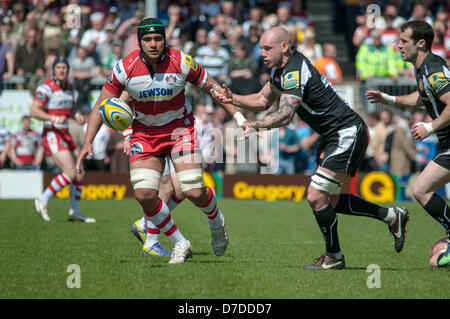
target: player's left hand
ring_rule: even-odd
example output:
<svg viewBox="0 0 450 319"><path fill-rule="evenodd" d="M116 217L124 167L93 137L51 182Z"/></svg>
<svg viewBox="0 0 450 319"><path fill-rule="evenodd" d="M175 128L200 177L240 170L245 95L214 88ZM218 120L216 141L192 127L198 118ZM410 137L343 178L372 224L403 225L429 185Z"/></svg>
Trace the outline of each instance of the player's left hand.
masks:
<svg viewBox="0 0 450 319"><path fill-rule="evenodd" d="M411 130L412 136L413 136L415 140L421 141L430 135L430 134L425 127L420 123L418 123L414 125L414 126Z"/></svg>

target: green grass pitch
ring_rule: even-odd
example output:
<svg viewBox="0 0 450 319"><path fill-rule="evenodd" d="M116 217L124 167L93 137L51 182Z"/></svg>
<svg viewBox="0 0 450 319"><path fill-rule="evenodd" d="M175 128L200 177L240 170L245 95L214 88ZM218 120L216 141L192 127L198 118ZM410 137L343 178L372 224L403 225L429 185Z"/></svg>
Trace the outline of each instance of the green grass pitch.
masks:
<svg viewBox="0 0 450 319"><path fill-rule="evenodd" d="M340 243L346 258L347 269L328 271L307 271L302 268L324 252L323 239L307 202L276 201L272 202L253 200L244 201L227 199L219 201L219 205L226 217L230 240L226 254L221 257L214 256L210 243L210 234L206 217L190 203L185 201L174 210L173 216L186 238L190 240L194 250L194 257L182 265L167 265L168 258L142 256L140 244L129 231L131 223L141 217L140 209L135 199L82 201L81 206L83 213L98 220L96 224L71 223L67 221L69 200L52 199L49 204L50 223L42 222L34 211L31 200L0 200L0 298L118 298L187 299L240 299L367 298L447 298L450 290L449 268L433 269L428 265L428 251L435 241L444 235L442 228L416 203L401 203L410 210L411 218L407 228L408 236L404 250L398 255L393 249L393 238L385 224L369 218L339 215ZM67 267L73 264L80 266L80 288L68 288L67 282L72 273ZM367 269L372 263L379 266L379 288L369 288L367 284L374 272ZM171 250L172 244L162 235L162 244Z"/></svg>

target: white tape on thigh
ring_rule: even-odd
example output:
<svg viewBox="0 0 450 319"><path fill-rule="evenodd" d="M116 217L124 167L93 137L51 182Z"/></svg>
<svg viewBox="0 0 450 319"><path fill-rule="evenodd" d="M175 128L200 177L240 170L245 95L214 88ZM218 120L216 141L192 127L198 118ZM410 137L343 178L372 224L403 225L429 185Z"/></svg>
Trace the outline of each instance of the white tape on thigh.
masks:
<svg viewBox="0 0 450 319"><path fill-rule="evenodd" d="M203 175L203 171L200 167L199 169L192 169L186 170L179 172L176 173L177 179L180 186L181 191L187 191L193 189L199 188L203 188L205 186L204 184Z"/></svg>
<svg viewBox="0 0 450 319"><path fill-rule="evenodd" d="M162 175L157 171L152 169L142 168L136 168L130 170L130 181L134 189L141 188L149 188L159 190L160 186L160 183Z"/></svg>
<svg viewBox="0 0 450 319"><path fill-rule="evenodd" d="M341 188L341 184L338 180L331 176L321 171L316 171L315 176L314 174L311 178L311 186L312 186L318 190L326 191L327 192L331 195L335 195L340 194Z"/></svg>

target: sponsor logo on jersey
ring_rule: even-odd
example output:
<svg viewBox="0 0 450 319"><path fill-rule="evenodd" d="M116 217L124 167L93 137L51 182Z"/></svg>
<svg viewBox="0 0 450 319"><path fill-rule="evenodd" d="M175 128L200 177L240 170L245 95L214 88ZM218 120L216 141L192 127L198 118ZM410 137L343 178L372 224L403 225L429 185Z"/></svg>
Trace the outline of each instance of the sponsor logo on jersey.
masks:
<svg viewBox="0 0 450 319"><path fill-rule="evenodd" d="M423 82L420 78L419 83L419 90L422 91L424 90Z"/></svg>
<svg viewBox="0 0 450 319"><path fill-rule="evenodd" d="M122 72L120 66L120 65L118 62L116 65L116 69L119 75L121 72Z"/></svg>
<svg viewBox="0 0 450 319"><path fill-rule="evenodd" d="M107 81L111 86L113 83L113 77L112 72L111 72L108 77L107 80Z"/></svg>
<svg viewBox="0 0 450 319"><path fill-rule="evenodd" d="M159 88L152 88L152 89L141 91L139 93L139 97L140 99L158 97L172 97L173 95L173 89Z"/></svg>
<svg viewBox="0 0 450 319"><path fill-rule="evenodd" d="M292 71L294 72L290 72L284 75L283 82L284 82L283 87L285 89L294 89L299 87L299 71Z"/></svg>
<svg viewBox="0 0 450 319"><path fill-rule="evenodd" d="M37 99L41 101L44 101L45 99L45 94L42 92L38 92L36 96Z"/></svg>
<svg viewBox="0 0 450 319"><path fill-rule="evenodd" d="M433 88L436 93L438 93L445 87L449 84L449 79L447 79L443 73L444 72L437 72L427 77L430 84Z"/></svg>
<svg viewBox="0 0 450 319"><path fill-rule="evenodd" d="M197 71L198 66L194 59L190 56L185 56L185 63L189 66L195 71Z"/></svg>
<svg viewBox="0 0 450 319"><path fill-rule="evenodd" d="M173 85L176 83L177 79L178 78L174 75L173 74L166 76L166 78L165 79L168 84Z"/></svg>
<svg viewBox="0 0 450 319"><path fill-rule="evenodd" d="M143 152L143 146L139 143L134 143L133 145L132 143L131 150L131 154L134 155L139 154Z"/></svg>

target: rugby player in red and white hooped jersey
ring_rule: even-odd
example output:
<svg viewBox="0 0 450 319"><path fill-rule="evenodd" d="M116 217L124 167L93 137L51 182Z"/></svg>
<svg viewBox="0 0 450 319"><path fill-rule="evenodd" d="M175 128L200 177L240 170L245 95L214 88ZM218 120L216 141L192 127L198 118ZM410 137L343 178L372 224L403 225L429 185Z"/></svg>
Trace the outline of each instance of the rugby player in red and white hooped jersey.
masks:
<svg viewBox="0 0 450 319"><path fill-rule="evenodd" d="M84 172L76 172L74 153L76 146L68 131L68 120L74 109L74 90L68 79L69 69L69 65L66 59L59 57L53 62L53 77L37 88L35 96L30 109L30 116L44 121L44 128L42 136L42 142L46 156L52 156L55 164L63 171L54 178L41 196L34 200L34 205L37 212L45 221L51 221L48 215L47 206L48 200L52 197L65 186L69 185L71 201L69 216L69 221L79 221L89 223L95 223L95 219L87 217L80 213L80 203Z"/></svg>
<svg viewBox="0 0 450 319"><path fill-rule="evenodd" d="M223 255L228 245L228 235L223 214L218 208L214 191L204 185L201 154L194 128L194 119L191 106L184 94L187 81L209 94L220 85L208 74L204 68L182 52L165 46L165 27L158 18L146 18L138 26L138 41L140 49L133 52L118 62L105 84L95 105L89 121L83 147L78 157L77 164L80 170L82 161L87 155L92 153L92 142L102 123L98 110L101 102L110 97L119 97L124 89L131 99L128 103L135 113L135 119L132 125L130 165L130 177L136 197L148 219L174 242L174 249L169 263L182 263L192 256L193 251L190 242L184 238L171 217L167 205L157 197L167 155L172 158L178 181L183 194L206 214L211 231L213 251L218 256ZM220 103L238 122L241 127L247 121L234 105Z"/></svg>

